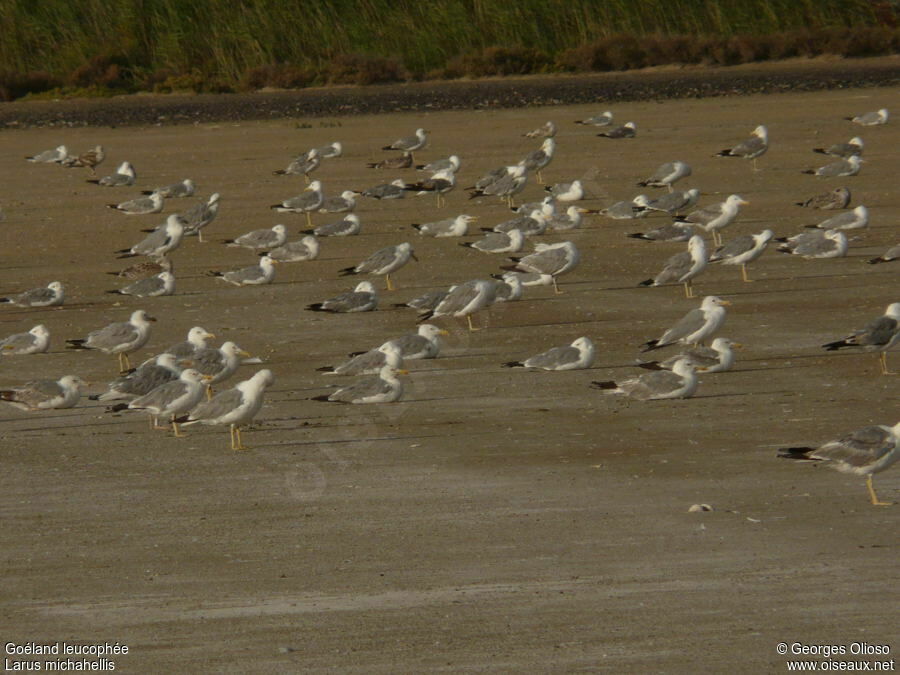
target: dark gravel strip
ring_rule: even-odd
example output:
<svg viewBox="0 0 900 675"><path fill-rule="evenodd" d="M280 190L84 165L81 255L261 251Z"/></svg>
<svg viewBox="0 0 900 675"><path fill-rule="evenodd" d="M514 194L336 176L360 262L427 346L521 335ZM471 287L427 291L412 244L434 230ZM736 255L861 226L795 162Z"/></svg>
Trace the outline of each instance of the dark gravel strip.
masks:
<svg viewBox="0 0 900 675"><path fill-rule="evenodd" d="M291 118L321 117L413 111L523 107L561 104L600 103L659 99L694 98L862 87L888 86L900 84L900 60L893 58L849 61L843 60L730 68L694 69L570 76L547 76L469 81L436 82L340 88L325 88L244 94L172 96L137 95L103 99L1 103L0 108L0 129L42 126L121 126Z"/></svg>

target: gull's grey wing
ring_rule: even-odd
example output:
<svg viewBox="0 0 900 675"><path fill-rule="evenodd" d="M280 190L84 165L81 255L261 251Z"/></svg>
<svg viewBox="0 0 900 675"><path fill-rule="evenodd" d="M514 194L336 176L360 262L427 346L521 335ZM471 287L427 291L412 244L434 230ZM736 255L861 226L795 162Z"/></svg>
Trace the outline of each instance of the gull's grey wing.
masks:
<svg viewBox="0 0 900 675"><path fill-rule="evenodd" d="M361 380L347 387L337 390L329 396L329 400L349 403L353 401L378 395L390 392L390 384L376 376Z"/></svg>
<svg viewBox="0 0 900 675"><path fill-rule="evenodd" d="M238 389L232 388L216 395L212 400L200 404L190 413L190 420L213 420L221 417L231 412L240 406L244 401L242 392Z"/></svg>
<svg viewBox="0 0 900 675"><path fill-rule="evenodd" d="M678 281L682 277L692 268L693 261L689 252L681 252L669 258L663 268L653 280L658 285Z"/></svg>
<svg viewBox="0 0 900 675"><path fill-rule="evenodd" d="M668 330L664 333L659 342L664 344L668 344L684 338L694 333L707 323L706 314L699 308L695 308L688 313Z"/></svg>
<svg viewBox="0 0 900 675"><path fill-rule="evenodd" d="M136 340L139 334L136 328L130 323L124 322L111 324L88 335L86 345L93 348L103 349L105 348L110 349Z"/></svg>
<svg viewBox="0 0 900 675"><path fill-rule="evenodd" d="M564 267L567 261L567 250L563 248L554 248L533 253L526 256L520 261L519 265L527 268L532 271L544 274L553 274Z"/></svg>
<svg viewBox="0 0 900 675"><path fill-rule="evenodd" d="M879 426L867 426L852 432L838 439L828 442L808 455L813 458L839 461L853 467L864 467L878 460L896 448L896 443L891 432Z"/></svg>
<svg viewBox="0 0 900 675"><path fill-rule="evenodd" d="M666 394L684 386L684 378L668 370L662 370L648 373L639 377L624 381L618 386L628 395L639 400L648 400L654 397Z"/></svg>
<svg viewBox="0 0 900 675"><path fill-rule="evenodd" d="M581 353L577 348L570 346L562 346L553 348L543 353L531 357L525 361L525 365L529 367L544 368L554 369L564 365L577 362L581 357Z"/></svg>
<svg viewBox="0 0 900 675"><path fill-rule="evenodd" d="M710 257L710 261L721 260L735 257L753 249L756 243L752 235L743 235L730 241L716 250Z"/></svg>

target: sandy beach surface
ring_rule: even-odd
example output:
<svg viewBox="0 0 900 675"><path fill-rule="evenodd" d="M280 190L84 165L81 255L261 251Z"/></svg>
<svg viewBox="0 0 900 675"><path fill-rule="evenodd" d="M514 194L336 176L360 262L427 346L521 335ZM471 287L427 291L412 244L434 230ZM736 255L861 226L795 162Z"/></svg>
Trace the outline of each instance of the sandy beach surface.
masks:
<svg viewBox="0 0 900 675"><path fill-rule="evenodd" d="M44 323L53 335L49 354L3 358L0 387L73 373L87 379L96 394L117 374L113 356L64 349L64 343L142 308L159 319L135 363L161 351L198 325L260 357L277 378L241 452L229 450L227 428L193 426L182 439L149 428L144 414L106 414L105 404L85 399L73 409L36 413L0 408L3 606L0 628L5 643L127 644L128 654L106 655L120 672L345 672L785 672L794 645L843 645L847 654L830 660L886 660L900 650L897 573L899 507L870 506L863 478L775 458L779 446L818 444L859 427L898 422L900 378L880 375L876 354L820 349L900 302L899 264L865 264L898 241L897 157L900 123L862 128L842 118L881 108L900 111L896 87L699 99L131 127L20 129L0 132L4 247L0 251L0 292L5 295L60 280L68 293L62 309L0 308L0 333L5 336ZM637 182L666 160L690 162L694 173L677 187L698 187L703 206L737 192L749 202L724 238L770 229L782 237L833 215L793 204L843 184L872 215L869 229L853 231L846 258L808 261L770 251L750 267L751 284L733 267L710 266L695 282L698 299L687 300L680 286L637 287L685 244L649 243L624 236L666 223L664 215L624 222L590 215L580 229L528 241L573 241L582 263L553 288L527 288L522 300L476 314L474 334L460 318L434 321L449 332L439 359L409 362L405 396L397 404L346 406L311 401L337 382L315 370L415 329L415 311L391 306L422 293L498 272L505 259L457 246L463 239L424 239L410 225L467 213L487 228L511 216L496 198L469 200L462 188L496 166L515 163L540 143L521 135L551 119L558 125L556 159L542 172L548 184L584 178L589 209L638 195ZM360 236L323 239L317 261L279 265L273 285L237 289L206 273L252 264L256 254L221 241L282 222L296 240L306 220L267 207L303 191L303 178L272 174L310 147L341 140L346 151L314 173L330 196L421 173L367 169L386 143L426 127L432 139L416 160L460 155L459 185L439 211L432 196L359 202ZM605 395L589 383L638 375L639 348L712 293L732 302L722 334L745 345L732 372L703 375L694 399L642 402ZM174 296L142 299L106 294L124 283L107 273L125 266L113 253L137 242L145 229L213 192L222 194L221 210L201 243L192 237L172 254L178 286ZM419 259L395 273L396 292L380 290L379 310L355 315L312 314L303 307L350 289L359 278L337 276L378 248L410 241ZM100 143L109 153L100 176L127 159L138 170L135 188L104 189L86 182L87 170L28 163L21 158L61 144L80 152ZM597 343L597 362L588 370L549 373L501 367L581 336ZM829 162L810 150L860 135L866 141L863 170L855 177L821 180L800 172ZM198 198L168 201L162 214L129 217L103 206L190 176L198 185ZM748 161L712 156L748 136L758 124L768 125L771 147L754 174ZM637 139L614 141L573 122L606 109L638 125ZM875 477L881 499L900 501L900 469ZM861 643L889 646L890 655L852 655ZM532 179L519 199L539 200L545 191ZM247 365L230 382L246 379L262 366ZM711 512L690 513L692 504L710 504ZM335 217L315 213L317 226Z"/></svg>

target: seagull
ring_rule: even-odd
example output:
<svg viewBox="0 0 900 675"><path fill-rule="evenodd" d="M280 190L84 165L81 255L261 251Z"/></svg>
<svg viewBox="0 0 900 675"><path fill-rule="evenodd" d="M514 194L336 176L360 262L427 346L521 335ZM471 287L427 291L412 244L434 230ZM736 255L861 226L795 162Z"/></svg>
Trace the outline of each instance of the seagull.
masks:
<svg viewBox="0 0 900 675"><path fill-rule="evenodd" d="M567 346L551 348L547 351L529 358L522 362L516 361L508 362L503 365L509 367L538 368L550 371L563 371L590 368L595 358L595 345L588 337L580 337Z"/></svg>
<svg viewBox="0 0 900 675"><path fill-rule="evenodd" d="M738 195L733 194L728 196L724 202L717 203L689 213L686 217L677 219L677 222L695 224L712 234L714 243L721 246L722 242L720 231L729 225L736 219L741 207L750 203Z"/></svg>
<svg viewBox="0 0 900 675"><path fill-rule="evenodd" d="M645 195L638 195L635 200L629 201L622 201L616 202L608 207L596 211L592 210L588 213L597 213L605 217L618 220L623 219L632 219L645 217L649 212L646 208L636 201L640 196L642 199L638 201L645 203L648 201Z"/></svg>
<svg viewBox="0 0 900 675"><path fill-rule="evenodd" d="M162 195L158 193L151 193L149 196L141 197L115 204L113 203L107 204L108 208L118 210L128 215L141 215L157 213L163 211L164 199Z"/></svg>
<svg viewBox="0 0 900 675"><path fill-rule="evenodd" d="M387 158L377 162L367 163L367 168L378 169L391 169L391 170L408 168L412 166L413 161L412 154L408 152L404 152L400 156Z"/></svg>
<svg viewBox="0 0 900 675"><path fill-rule="evenodd" d="M441 348L440 336L448 336L449 332L432 324L424 323L418 326L417 332L404 335L387 341L382 346L391 345L397 349L404 360L434 359L439 355Z"/></svg>
<svg viewBox="0 0 900 675"><path fill-rule="evenodd" d="M177 357L170 353L162 353L146 361L136 368L111 382L107 386L107 391L99 395L91 395L89 399L103 401L130 400L148 393L157 387L167 382L177 379L182 370ZM117 408L114 412L125 408Z"/></svg>
<svg viewBox="0 0 900 675"><path fill-rule="evenodd" d="M642 351L646 352L677 343L688 345L703 344L705 340L717 332L724 323L726 316L725 307L732 304L716 296L706 296L699 307L694 309L689 312L658 339L651 340L644 344Z"/></svg>
<svg viewBox="0 0 900 675"><path fill-rule="evenodd" d="M873 126L886 124L889 117L889 112L885 107L875 112L870 112L860 115L852 117L845 117L844 119L863 126Z"/></svg>
<svg viewBox="0 0 900 675"><path fill-rule="evenodd" d="M813 196L802 202L796 202L796 205L814 209L829 210L838 210L846 208L849 204L851 200L851 193L848 187L839 187L830 191Z"/></svg>
<svg viewBox="0 0 900 675"><path fill-rule="evenodd" d="M583 214L590 212L586 209L573 205L568 207L565 213L552 216L547 222L548 229L555 231L565 231L579 228L583 220Z"/></svg>
<svg viewBox="0 0 900 675"><path fill-rule="evenodd" d="M420 313L428 312L434 310L441 301L449 294L450 290L433 290L416 297L409 301L404 303L394 303L393 306L398 308L407 307L417 310Z"/></svg>
<svg viewBox="0 0 900 675"><path fill-rule="evenodd" d="M125 161L120 164L115 173L104 177L100 179L90 179L87 182L106 187L125 187L133 185L136 179L136 173L131 163Z"/></svg>
<svg viewBox="0 0 900 675"><path fill-rule="evenodd" d="M784 448L779 451L779 457L788 459L822 461L841 472L866 476L866 485L873 506L887 506L893 503L879 500L873 486L873 474L885 470L900 459L900 422L893 426L877 425L867 426L853 431L837 439L829 441L817 448L807 447L796 447Z"/></svg>
<svg viewBox="0 0 900 675"><path fill-rule="evenodd" d="M492 184L506 177L514 169L521 168L517 166L502 166L489 171L476 181L474 185L464 189L469 190L480 191ZM524 168L522 172L524 174Z"/></svg>
<svg viewBox="0 0 900 675"><path fill-rule="evenodd" d="M671 370L660 370L624 380L620 382L610 381L596 381L591 383L592 387L602 389L608 394L621 394L637 400L659 400L692 397L697 390L698 382L694 368L687 359L681 358L674 363Z"/></svg>
<svg viewBox="0 0 900 675"><path fill-rule="evenodd" d="M493 280L482 280L478 279L465 282L452 288L447 295L434 309L421 315L419 322L443 316L448 316L460 318L465 315L470 332L478 330L472 325L471 315L493 303L496 295L496 285Z"/></svg>
<svg viewBox="0 0 900 675"><path fill-rule="evenodd" d="M373 374L377 373L386 365L396 369L401 369L403 360L400 350L393 343L386 343L377 348L353 356L350 360L337 366L328 366L317 368L317 372L322 372L327 375L352 375L350 376Z"/></svg>
<svg viewBox="0 0 900 675"><path fill-rule="evenodd" d="M186 340L175 344L168 348L165 352L181 359L189 359L193 357L196 352L207 348L207 341L216 337L216 336L200 326L194 326L188 332Z"/></svg>
<svg viewBox="0 0 900 675"><path fill-rule="evenodd" d="M356 197L360 194L350 190L345 190L338 197L325 198L317 210L322 213L339 213L350 212L354 210L356 206Z"/></svg>
<svg viewBox="0 0 900 675"><path fill-rule="evenodd" d="M190 414L174 420L184 426L197 423L208 425L230 425L231 450L243 450L247 448L242 444L240 427L250 422L262 407L264 392L275 380L271 370L262 369L249 379L239 383L233 388L220 393L207 402L199 404Z"/></svg>
<svg viewBox="0 0 900 675"><path fill-rule="evenodd" d="M26 156L25 159L30 162L35 163L60 163L68 157L68 151L66 145L60 145L54 149L41 152L32 156Z"/></svg>
<svg viewBox="0 0 900 675"><path fill-rule="evenodd" d="M517 166L507 167L507 173L493 182L489 183L482 188L478 188L478 183L476 183L476 189L471 193L469 198L472 199L483 196L497 196L503 198L506 202L508 206L513 207L513 196L523 190L527 182L527 173L524 165L515 165Z"/></svg>
<svg viewBox="0 0 900 675"><path fill-rule="evenodd" d="M892 374L887 368L887 351L900 342L900 301L888 306L884 314L872 321L861 330L855 331L843 339L822 345L826 350L832 351L847 347L859 347L867 351L878 351L882 375Z"/></svg>
<svg viewBox="0 0 900 675"><path fill-rule="evenodd" d="M58 306L63 304L65 297L63 285L57 281L53 281L45 287L34 288L16 295L0 298L0 303L9 303L21 307L39 307Z"/></svg>
<svg viewBox="0 0 900 675"><path fill-rule="evenodd" d="M834 144L826 148L814 148L813 152L832 156L840 158L847 158L852 155L862 156L864 145L863 140L859 137L854 137L847 142Z"/></svg>
<svg viewBox="0 0 900 675"><path fill-rule="evenodd" d="M411 259L418 261L410 244L405 242L398 245L382 248L354 267L349 267L339 271L340 275L344 276L362 273L385 276L387 291L396 290L391 281L390 274L404 266Z"/></svg>
<svg viewBox="0 0 900 675"><path fill-rule="evenodd" d="M544 125L521 135L524 137L531 138L551 138L555 136L557 132L557 126L551 121L547 121Z"/></svg>
<svg viewBox="0 0 900 675"><path fill-rule="evenodd" d="M196 188L194 183L190 178L164 186L158 187L152 190L141 191L143 195L147 195L158 194L166 199L188 197L194 195Z"/></svg>
<svg viewBox="0 0 900 675"><path fill-rule="evenodd" d="M548 223L547 219L541 209L536 209L527 215L522 215L517 217L500 223L489 229L484 228L484 231L507 232L516 229L526 236L533 236L542 234L546 231Z"/></svg>
<svg viewBox="0 0 900 675"><path fill-rule="evenodd" d="M203 383L204 375L195 369L190 368L181 372L178 379L161 385L144 395L132 400L127 404L127 408L133 410L143 410L149 413L153 428L169 428L158 426L158 418L163 417L169 417L174 437L183 437L179 430L176 417L187 413L200 403L206 388Z"/></svg>
<svg viewBox="0 0 900 675"><path fill-rule="evenodd" d="M495 303L508 302L512 302L520 299L523 293L523 285L521 280L518 275L512 272L506 272L501 278L495 281L496 286L495 295Z"/></svg>
<svg viewBox="0 0 900 675"><path fill-rule="evenodd" d="M32 380L21 386L8 389L0 390L0 400L8 403L22 410L31 411L72 408L77 404L80 399L83 388L86 384L80 377L72 375L67 375L56 381L52 380Z"/></svg>
<svg viewBox="0 0 900 675"><path fill-rule="evenodd" d="M461 237L466 235L468 231L468 226L473 222L477 221L477 217L463 214L456 217L423 224L412 224L412 227L416 229L420 235L438 238L457 237Z"/></svg>
<svg viewBox="0 0 900 675"><path fill-rule="evenodd" d="M217 215L219 207L220 197L220 193L213 193L206 202L202 202L188 210L180 214L185 223L185 235L190 236L197 235L200 242L203 242L202 229L214 220Z"/></svg>
<svg viewBox="0 0 900 675"><path fill-rule="evenodd" d="M340 220L321 225L315 228L301 231L303 234L314 235L318 237L341 236L350 236L358 234L361 228L360 218L352 213L348 213Z"/></svg>
<svg viewBox="0 0 900 675"><path fill-rule="evenodd" d="M31 329L26 333L14 334L4 339L0 340L0 355L6 356L11 355L26 355L31 354L46 353L49 347L50 339L50 334L46 327L42 324L38 324Z"/></svg>
<svg viewBox="0 0 900 675"><path fill-rule="evenodd" d="M694 234L693 226L677 221L646 232L638 232L626 234L628 237L650 241L668 241L677 242L688 241Z"/></svg>
<svg viewBox="0 0 900 675"><path fill-rule="evenodd" d="M407 191L416 191L420 194L431 192L435 193L437 197L437 207L440 208L447 202L443 195L454 189L456 181L455 172L448 169L434 174L429 178L415 183L408 183L404 185L403 189Z"/></svg>
<svg viewBox="0 0 900 675"><path fill-rule="evenodd" d="M557 277L567 273L576 267L580 261L580 253L573 242L566 241L553 244L536 244L534 252L522 258L511 257L510 260L514 262L514 266L501 268L512 271L531 272L539 274L548 274L552 276L555 294L562 294L558 286Z"/></svg>
<svg viewBox="0 0 900 675"><path fill-rule="evenodd" d="M85 167L89 169L92 176L96 176L95 168L105 160L106 155L102 145L96 145L95 147L75 157L65 157L60 163L68 168L79 167Z"/></svg>
<svg viewBox="0 0 900 675"><path fill-rule="evenodd" d="M223 242L232 247L242 247L254 250L259 250L272 248L281 246L287 241L287 235L286 226L277 224L270 228L257 229L242 235L234 239L228 239Z"/></svg>
<svg viewBox="0 0 900 675"><path fill-rule="evenodd" d="M343 147L341 142L333 142L329 144L315 149L321 159L328 159L340 157L343 151Z"/></svg>
<svg viewBox="0 0 900 675"><path fill-rule="evenodd" d="M175 276L166 270L154 276L132 282L120 289L105 291L110 294L128 295L136 297L155 297L172 295L175 290Z"/></svg>
<svg viewBox="0 0 900 675"><path fill-rule="evenodd" d="M185 231L184 220L177 214L170 214L167 219L166 224L154 230L140 242L129 249L122 249L117 251L119 259L142 255L157 258L164 256L179 246Z"/></svg>
<svg viewBox="0 0 900 675"><path fill-rule="evenodd" d="M576 120L574 124L597 126L608 126L613 121L613 113L610 111L606 111L582 120Z"/></svg>
<svg viewBox="0 0 900 675"><path fill-rule="evenodd" d="M324 195L322 189L322 185L320 181L314 180L306 187L304 192L297 196L283 201L279 204L272 205L271 208L279 212L305 213L308 227L312 227L310 212L320 209L324 201Z"/></svg>
<svg viewBox="0 0 900 675"><path fill-rule="evenodd" d="M746 266L761 256L767 247L769 242L774 236L773 230L766 229L758 234L743 235L732 240L727 244L719 247L710 255L709 262L719 262L725 265L741 265L743 282L751 282L747 275Z"/></svg>
<svg viewBox="0 0 900 675"><path fill-rule="evenodd" d="M226 341L218 348L209 347L195 351L190 360L191 364L207 378L207 395L211 398L212 386L228 379L235 373L242 362L242 357L246 358L252 356L232 341Z"/></svg>
<svg viewBox="0 0 900 675"><path fill-rule="evenodd" d="M333 298L317 303L307 305L306 310L338 313L354 313L372 311L377 308L378 300L376 291L372 283L368 281L362 281L351 291L340 294Z"/></svg>
<svg viewBox="0 0 900 675"><path fill-rule="evenodd" d="M328 395L317 396L312 399L317 401L346 403L351 404L386 403L397 402L403 395L403 385L397 375L406 375L408 371L395 368L389 365L384 365L376 376L364 378L351 385L339 389Z"/></svg>
<svg viewBox="0 0 900 675"><path fill-rule="evenodd" d="M750 138L733 147L722 150L715 156L730 157L741 157L752 160L753 171L758 171L756 159L768 151L768 134L766 126L760 125L755 128Z"/></svg>
<svg viewBox="0 0 900 675"><path fill-rule="evenodd" d="M613 139L634 138L636 135L636 124L633 122L628 122L623 125L611 129L611 130L603 132L597 134L597 136Z"/></svg>
<svg viewBox="0 0 900 675"><path fill-rule="evenodd" d="M555 140L552 138L546 138L539 149L528 154L519 164L524 167L527 171L535 171L538 183L543 185L543 181L541 172L552 161L555 150Z"/></svg>
<svg viewBox="0 0 900 675"><path fill-rule="evenodd" d="M85 338L67 340L67 347L71 349L97 349L105 353L117 355L121 373L130 368L128 354L136 351L145 345L149 338L151 322L156 322L155 318L150 316L143 310L137 310L132 313L128 322L120 322L111 324L101 329L91 332Z"/></svg>
<svg viewBox="0 0 900 675"><path fill-rule="evenodd" d="M269 250L267 254L270 258L278 262L297 262L314 260L318 257L319 249L319 243L315 236L307 235L298 241L288 242L278 247Z"/></svg>
<svg viewBox="0 0 900 675"><path fill-rule="evenodd" d="M841 159L832 163L822 166L815 170L805 170L801 173L813 175L820 177L845 177L854 176L859 173L863 160L857 155L852 155L845 159Z"/></svg>
<svg viewBox="0 0 900 675"><path fill-rule="evenodd" d="M461 243L460 246L471 248L487 253L515 253L521 251L524 245L525 238L522 232L518 229L513 229L506 232L489 232L481 239L474 242L469 242Z"/></svg>
<svg viewBox="0 0 900 675"><path fill-rule="evenodd" d="M673 192L673 184L683 178L692 175L692 168L686 162L680 161L674 161L660 165L651 176L637 183L639 187L666 187L670 193Z"/></svg>
<svg viewBox="0 0 900 675"><path fill-rule="evenodd" d="M568 183L559 183L552 186L545 187L545 190L556 200L560 202L569 202L578 201L584 198L585 194L582 182L578 179Z"/></svg>
<svg viewBox="0 0 900 675"><path fill-rule="evenodd" d="M225 272L211 272L210 274L236 286L253 285L262 285L269 284L273 281L275 273L274 266L279 262L268 256L266 255L260 257L259 264Z"/></svg>
<svg viewBox="0 0 900 675"><path fill-rule="evenodd" d="M700 346L694 346L677 355L663 361L654 361L637 363L639 367L650 370L671 369L677 361L684 359L688 361L695 370L710 373L724 372L731 369L735 360L734 350L739 349L743 346L725 337L718 337L713 340L710 347Z"/></svg>
<svg viewBox="0 0 900 675"><path fill-rule="evenodd" d="M848 230L866 228L869 224L868 209L861 205L856 207L851 211L839 214L817 224L804 226L805 228L827 230Z"/></svg>
<svg viewBox="0 0 900 675"><path fill-rule="evenodd" d="M652 200L639 200L635 197L635 203L646 209L654 211L660 211L668 214L674 216L681 211L694 205L699 198L700 193L698 189L694 188L684 191L675 191Z"/></svg>
<svg viewBox="0 0 900 675"><path fill-rule="evenodd" d="M398 199L405 197L405 188L406 182L402 179L397 179L389 183L383 183L364 190L360 192L362 196L381 200Z"/></svg>
<svg viewBox="0 0 900 675"><path fill-rule="evenodd" d="M446 158L437 160L428 164L416 165L416 170L428 172L432 174L445 171L449 171L455 173L460 168L461 162L460 158L456 155L451 155Z"/></svg>
<svg viewBox="0 0 900 675"><path fill-rule="evenodd" d="M414 136L397 139L389 145L382 147L382 150L398 150L405 153L409 153L412 159L414 151L421 149L427 144L427 131L419 127L415 132Z"/></svg>
<svg viewBox="0 0 900 675"><path fill-rule="evenodd" d="M900 259L900 243L888 249L883 255L868 260L868 264L877 264L894 261Z"/></svg>
<svg viewBox="0 0 900 675"><path fill-rule="evenodd" d="M779 238L775 240L783 243L776 249L780 252L797 255L807 259L845 257L848 247L848 241L846 235L838 230L813 230L786 238Z"/></svg>
<svg viewBox="0 0 900 675"><path fill-rule="evenodd" d="M173 266L171 262L168 258L162 257L156 260L141 261L121 270L117 272L107 272L106 274L133 281L142 279L159 274L164 271L173 272Z"/></svg>
<svg viewBox="0 0 900 675"><path fill-rule="evenodd" d="M639 286L659 286L675 282L684 284L685 297L690 298L694 297L692 284L692 280L706 268L708 261L705 243L701 235L694 235L689 239L687 251L679 253L669 258L662 270L653 278L640 282Z"/></svg>
<svg viewBox="0 0 900 675"><path fill-rule="evenodd" d="M303 175L307 183L311 182L308 175L320 166L321 159L317 149L311 149L306 155L296 158L284 169L274 171L273 175Z"/></svg>

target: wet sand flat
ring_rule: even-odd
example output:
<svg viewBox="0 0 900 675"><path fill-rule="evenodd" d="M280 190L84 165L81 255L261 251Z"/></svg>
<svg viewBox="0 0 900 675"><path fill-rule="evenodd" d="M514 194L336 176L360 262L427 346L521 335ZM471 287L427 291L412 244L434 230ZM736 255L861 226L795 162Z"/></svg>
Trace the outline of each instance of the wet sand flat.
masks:
<svg viewBox="0 0 900 675"><path fill-rule="evenodd" d="M898 509L870 506L862 478L775 458L779 446L817 444L864 425L897 423L900 379L879 374L876 355L821 350L898 302L898 266L864 263L898 242L897 123L863 129L841 118L884 107L900 111L896 87L728 98L140 127L18 130L0 133L4 246L0 255L0 292L7 294L62 280L69 299L61 309L0 308L2 336L45 323L53 336L49 355L3 358L0 386L76 372L98 391L116 375L113 356L64 350L64 342L143 308L159 319L135 363L182 339L197 324L261 357L277 378L255 425L243 434L250 451L231 452L223 427L189 427L183 440L149 429L144 414L108 415L104 404L85 400L76 408L40 414L0 409L5 596L1 624L6 642L126 643L115 670L126 672L697 672L783 672L776 644L887 644L898 650L896 576ZM310 401L337 381L314 370L415 329L415 311L391 306L423 292L497 272L504 259L457 246L461 239L423 239L409 225L469 212L486 228L511 216L496 199L469 200L459 187L440 211L431 196L358 203L362 235L322 240L319 260L279 265L273 285L238 289L206 274L253 263L256 254L221 244L243 232L284 222L295 240L306 219L266 208L303 190L303 178L272 175L301 151L339 139L346 151L315 172L329 195L421 174L369 170L364 165L387 156L378 148L423 126L432 139L416 160L460 155L460 188L496 166L515 163L539 143L520 136L550 119L558 125L557 156L543 174L549 183L584 177L590 193L583 206L596 209L640 193L635 184L664 162L681 158L694 172L677 187L699 187L704 205L737 193L750 202L725 238L771 228L781 237L830 216L793 203L842 184L871 211L871 228L854 232L847 258L807 261L769 251L750 267L751 284L733 267L712 266L695 281L697 300L686 300L680 286L637 288L684 244L647 243L624 236L667 222L661 215L625 222L590 216L581 229L531 241L574 241L583 255L580 266L561 280L562 296L547 287L528 288L522 300L477 314L472 334L462 320L434 320L449 331L440 359L411 362L404 400L393 405L345 406ZM746 345L732 373L703 374L696 398L644 403L605 395L589 383L634 375L640 344L657 336L710 293L732 301L723 334ZM177 294L143 300L104 293L124 284L106 273L128 265L113 255L192 200L170 200L161 215L125 216L103 206L190 176L203 196L221 192L222 208L200 243L192 237L173 253ZM316 314L303 308L351 288L359 279L337 275L379 247L411 241L419 258L395 274L398 291L382 291L378 311L355 315ZM136 188L105 189L86 183L87 171L26 163L21 158L62 143L77 152L102 143L109 154L100 176L127 158L139 173ZM597 360L589 370L555 373L501 367L584 335L597 343ZM828 162L810 149L863 136L866 162L856 177L824 180L800 173ZM767 124L772 145L755 174L744 160L712 156L747 137L757 124ZM639 126L637 139L612 141L572 122L608 108ZM895 468L874 479L882 499L900 501L900 472ZM544 192L532 179L520 199L539 200ZM687 513L695 502L713 505L712 513ZM232 384L260 367L243 366Z"/></svg>

